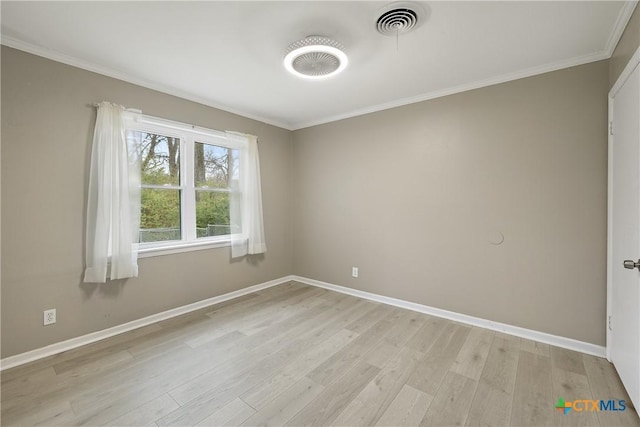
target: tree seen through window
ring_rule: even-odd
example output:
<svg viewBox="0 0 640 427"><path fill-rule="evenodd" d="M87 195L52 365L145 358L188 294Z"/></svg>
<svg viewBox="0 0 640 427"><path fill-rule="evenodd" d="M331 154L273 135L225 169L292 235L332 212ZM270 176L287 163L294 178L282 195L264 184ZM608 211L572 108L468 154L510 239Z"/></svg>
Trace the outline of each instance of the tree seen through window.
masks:
<svg viewBox="0 0 640 427"><path fill-rule="evenodd" d="M181 201L184 189L181 177L181 150L180 138L147 132L129 132L128 138L141 167L141 197L140 242L148 242L172 240L180 240L182 236L181 211ZM193 177L195 196L196 238L225 235L240 231L238 227L230 225L230 203L233 199L238 180L239 156L238 150L204 143L195 142L193 146L194 162Z"/></svg>

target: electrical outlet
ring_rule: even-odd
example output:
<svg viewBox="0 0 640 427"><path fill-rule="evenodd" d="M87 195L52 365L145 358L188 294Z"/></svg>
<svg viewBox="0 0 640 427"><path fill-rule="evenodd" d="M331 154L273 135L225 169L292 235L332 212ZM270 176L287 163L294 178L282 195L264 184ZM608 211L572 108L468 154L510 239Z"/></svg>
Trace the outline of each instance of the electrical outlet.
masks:
<svg viewBox="0 0 640 427"><path fill-rule="evenodd" d="M46 325L55 324L56 322L56 309L50 309L44 311L44 323L45 327Z"/></svg>
<svg viewBox="0 0 640 427"><path fill-rule="evenodd" d="M352 277L357 278L359 273L358 267L352 267Z"/></svg>

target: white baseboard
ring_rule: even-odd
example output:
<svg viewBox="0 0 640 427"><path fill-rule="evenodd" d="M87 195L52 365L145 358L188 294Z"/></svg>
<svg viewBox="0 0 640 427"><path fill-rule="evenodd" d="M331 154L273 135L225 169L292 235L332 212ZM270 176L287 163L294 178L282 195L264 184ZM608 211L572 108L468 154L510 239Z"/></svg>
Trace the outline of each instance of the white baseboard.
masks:
<svg viewBox="0 0 640 427"><path fill-rule="evenodd" d="M447 319L470 325L501 332L507 334L580 352L603 358L607 356L605 347L568 338L484 319L398 299L371 293L294 275L291 280L361 298Z"/></svg>
<svg viewBox="0 0 640 427"><path fill-rule="evenodd" d="M291 281L295 281L309 285L322 288L365 299L398 307L500 332L600 357L606 357L605 347L568 338L479 318L407 301L371 293L294 275L290 275L232 292L169 310L106 329L5 358L0 360L0 371L14 367L76 348L145 326L258 291Z"/></svg>
<svg viewBox="0 0 640 427"><path fill-rule="evenodd" d="M0 371L14 367L63 352L145 326L184 314L222 302L255 292L294 280L292 275L280 278L221 295L169 310L106 329L70 339L6 358L0 360Z"/></svg>

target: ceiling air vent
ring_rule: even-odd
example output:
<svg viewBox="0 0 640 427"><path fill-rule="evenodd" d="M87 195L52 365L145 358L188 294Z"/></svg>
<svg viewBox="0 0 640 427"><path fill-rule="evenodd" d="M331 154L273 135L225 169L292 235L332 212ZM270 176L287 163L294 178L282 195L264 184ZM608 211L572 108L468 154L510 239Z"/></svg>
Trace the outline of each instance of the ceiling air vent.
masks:
<svg viewBox="0 0 640 427"><path fill-rule="evenodd" d="M395 36L407 33L418 27L424 19L425 15L424 11L418 4L407 2L396 2L388 5L381 10L376 20L376 28L379 33L386 36Z"/></svg>
<svg viewBox="0 0 640 427"><path fill-rule="evenodd" d="M304 78L319 79L329 77L342 71L346 66L348 61L342 45L336 41L326 37L318 36L308 36L306 38L293 43L289 46L288 51L284 61L285 68L294 74Z"/></svg>

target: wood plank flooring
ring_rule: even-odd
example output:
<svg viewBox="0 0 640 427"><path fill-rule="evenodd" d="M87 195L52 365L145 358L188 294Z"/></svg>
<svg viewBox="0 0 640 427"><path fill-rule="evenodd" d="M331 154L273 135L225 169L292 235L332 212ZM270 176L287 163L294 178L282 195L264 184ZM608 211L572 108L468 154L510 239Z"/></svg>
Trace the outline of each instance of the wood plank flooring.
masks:
<svg viewBox="0 0 640 427"><path fill-rule="evenodd" d="M606 360L563 349L291 282L127 333L103 341L2 372L1 379L1 425L36 425L59 426L88 425L137 426L219 425L358 426L450 425L487 426L640 426L640 421L613 368ZM560 396L566 401L578 399L626 399L628 409L623 412L559 412L553 408Z"/></svg>

